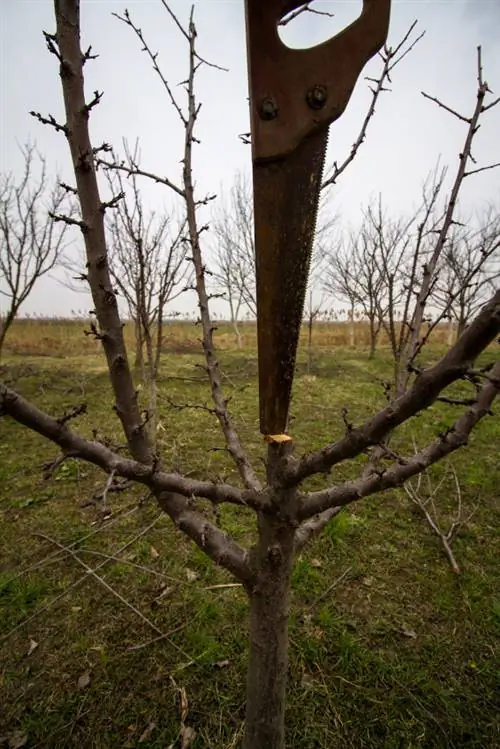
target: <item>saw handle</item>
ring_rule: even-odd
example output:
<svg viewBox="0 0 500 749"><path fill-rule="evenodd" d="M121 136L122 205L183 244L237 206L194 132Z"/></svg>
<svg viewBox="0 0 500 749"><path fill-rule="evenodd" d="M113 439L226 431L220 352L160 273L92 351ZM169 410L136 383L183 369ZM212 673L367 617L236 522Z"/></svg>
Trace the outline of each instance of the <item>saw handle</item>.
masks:
<svg viewBox="0 0 500 749"><path fill-rule="evenodd" d="M329 40L309 49L289 49L278 37L278 24L285 15L304 4L298 0L245 0L252 131L252 160L278 159L292 152L302 140L317 129L328 125L339 117L345 109L361 71L370 58L378 52L386 40L389 26L391 0L364 0L361 14L355 21Z"/></svg>

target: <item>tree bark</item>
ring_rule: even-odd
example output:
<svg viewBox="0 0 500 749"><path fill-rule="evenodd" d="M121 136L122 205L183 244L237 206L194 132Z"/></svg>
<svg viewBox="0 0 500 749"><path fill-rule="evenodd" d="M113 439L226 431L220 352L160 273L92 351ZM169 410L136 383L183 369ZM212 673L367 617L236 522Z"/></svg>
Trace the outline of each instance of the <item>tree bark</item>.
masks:
<svg viewBox="0 0 500 749"><path fill-rule="evenodd" d="M349 346L354 349L355 345L355 311L354 306L352 303L349 313L349 323L350 327L349 336Z"/></svg>
<svg viewBox="0 0 500 749"><path fill-rule="evenodd" d="M447 346L451 347L452 346L456 339L456 329L455 320L451 317L448 324Z"/></svg>
<svg viewBox="0 0 500 749"><path fill-rule="evenodd" d="M312 363L312 339L314 316L311 310L308 317L308 338L307 361L307 373L311 375Z"/></svg>
<svg viewBox="0 0 500 749"><path fill-rule="evenodd" d="M369 359L373 359L375 355L376 349L377 340L378 332L375 321L375 317L371 315L369 320L370 330L370 342L369 355Z"/></svg>
<svg viewBox="0 0 500 749"><path fill-rule="evenodd" d="M143 382L145 378L144 364L143 347L143 342L142 325L138 317L134 319L134 326L136 345L134 365L134 370L140 377Z"/></svg>
<svg viewBox="0 0 500 749"><path fill-rule="evenodd" d="M0 360L1 362L3 348L5 340L7 333L13 322L15 318L15 314L16 313L12 314L12 310L6 314L5 318L0 319Z"/></svg>
<svg viewBox="0 0 500 749"><path fill-rule="evenodd" d="M246 728L242 749L284 749L284 718L288 660L288 625L290 586L294 555L294 530L290 524L267 517L261 517L259 525L259 544L257 550L257 582L250 594L250 650L247 681Z"/></svg>

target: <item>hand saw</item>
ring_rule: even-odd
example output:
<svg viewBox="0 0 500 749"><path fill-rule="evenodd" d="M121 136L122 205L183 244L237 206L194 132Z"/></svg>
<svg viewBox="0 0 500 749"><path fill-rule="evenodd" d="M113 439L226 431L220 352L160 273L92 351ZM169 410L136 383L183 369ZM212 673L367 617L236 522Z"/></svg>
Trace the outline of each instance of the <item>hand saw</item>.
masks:
<svg viewBox="0 0 500 749"><path fill-rule="evenodd" d="M286 433L295 364L319 200L329 125L343 114L363 66L385 43L388 32L391 0L364 0L360 17L331 39L310 49L290 49L283 44L278 35L278 24L285 15L305 4L297 0L245 0L251 119L256 268L259 375L260 431L266 436Z"/></svg>

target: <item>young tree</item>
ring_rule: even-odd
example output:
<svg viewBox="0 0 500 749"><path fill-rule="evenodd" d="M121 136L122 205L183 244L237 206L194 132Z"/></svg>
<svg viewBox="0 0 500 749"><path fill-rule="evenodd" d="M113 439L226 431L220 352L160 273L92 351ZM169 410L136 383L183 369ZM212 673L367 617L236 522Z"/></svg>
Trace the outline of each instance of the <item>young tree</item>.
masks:
<svg viewBox="0 0 500 749"><path fill-rule="evenodd" d="M166 6L189 47L189 69L186 81L186 108L180 107L163 75L161 79L185 126L182 187L157 175L186 202L189 238L195 271L206 367L213 403L212 412L222 428L228 452L239 471L241 487L217 481L199 480L166 471L152 453L146 429L141 421L126 356L116 302L108 270L103 218L106 205L100 201L88 132L88 116L99 97L85 104L82 70L90 55L79 48L79 0L55 0L57 32L46 36L49 48L59 59L67 122L67 135L72 154L82 211L81 227L85 241L89 266L88 275L100 327L96 332L105 350L119 415L132 457L125 457L104 444L81 437L69 426L71 415L55 419L5 385L0 386L0 410L58 445L64 454L90 461L108 473L146 485L176 526L216 562L231 572L247 591L250 607L250 638L244 749L281 749L284 745L284 704L287 675L288 613L292 570L296 553L344 507L361 498L397 486L466 443L472 428L489 412L500 387L500 362L483 372L476 358L500 333L500 291L494 295L459 340L440 361L423 371L402 396L357 426L349 423L344 411L345 434L321 449L296 458L293 440L269 443L263 476L258 474L242 444L222 390L219 366L214 347L198 220L199 201L195 197L192 166L193 147L199 110L194 88L195 72L204 61L198 56L193 11L185 28ZM367 475L308 491L301 486L305 479L318 474L326 475L339 463L367 454L389 434L435 402L445 388L473 375L478 387L458 418L414 455L387 454L385 463ZM253 545L246 549L211 522L199 499L218 503L229 502L256 513L257 531ZM127 12L121 18L138 37L159 76L158 59Z"/></svg>
<svg viewBox="0 0 500 749"><path fill-rule="evenodd" d="M377 342L387 306L387 288L383 274L381 273L377 256L379 249L376 239L369 233L369 217L365 214L359 230L351 230L346 239L340 240L327 254L323 284L328 293L347 302L350 308L351 345L354 345L354 322L356 309L360 311L369 324L369 359L374 358Z"/></svg>
<svg viewBox="0 0 500 749"><path fill-rule="evenodd" d="M66 192L56 179L52 184L48 178L46 160L38 152L35 145L28 144L22 148L24 167L22 177L17 182L12 174L0 174L0 295L6 302L5 310L0 317L0 357L6 336L22 305L28 298L39 279L54 269L64 248L67 225L64 221L57 223L58 212L64 207Z"/></svg>

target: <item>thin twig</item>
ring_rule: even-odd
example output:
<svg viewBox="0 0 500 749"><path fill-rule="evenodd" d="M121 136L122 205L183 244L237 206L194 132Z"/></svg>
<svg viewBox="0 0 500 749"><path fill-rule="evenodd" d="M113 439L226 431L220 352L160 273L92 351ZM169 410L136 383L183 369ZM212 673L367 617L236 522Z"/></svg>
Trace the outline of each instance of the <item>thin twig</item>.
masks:
<svg viewBox="0 0 500 749"><path fill-rule="evenodd" d="M437 105L453 115L465 123L470 124L471 118L462 115L450 107L446 105L442 102L436 97L430 95L422 91L421 94L427 99L437 104Z"/></svg>
<svg viewBox="0 0 500 749"><path fill-rule="evenodd" d="M378 78L366 78L375 86L370 88L372 96L371 101L360 130L358 136L352 146L348 155L340 165L335 160L329 174L322 184L322 189L334 184L341 175L353 161L359 150L366 138L369 124L374 116L377 103L382 92L390 90L384 85L386 81L390 81L390 75L393 69L415 46L422 38L426 32L423 32L413 41L403 53L398 57L399 52L406 43L418 22L414 21L401 41L394 49L385 46L384 52L379 54L383 62L383 66Z"/></svg>
<svg viewBox="0 0 500 749"><path fill-rule="evenodd" d="M184 581L143 565L138 564L130 560L120 558L116 556L110 555L84 547L77 550L81 553L89 554L96 556L125 565L144 571L153 575L170 581L180 585L185 585L188 584Z"/></svg>
<svg viewBox="0 0 500 749"><path fill-rule="evenodd" d="M93 569L82 560L80 558L77 553L60 543L56 540L44 534L39 535L65 552L86 570L87 574L92 576L98 582L107 590L140 618L149 626L160 635L164 634L155 624L138 609L118 592Z"/></svg>
<svg viewBox="0 0 500 749"><path fill-rule="evenodd" d="M310 7L310 6L314 0L310 0L310 2L307 2L303 5L297 9L289 13L288 15L281 19L278 25L284 27L304 12L308 12L315 15L324 16L332 18L335 17L333 13L326 11L321 11Z"/></svg>
<svg viewBox="0 0 500 749"><path fill-rule="evenodd" d="M107 505L108 495L110 488L113 483L116 471L113 469L109 474L102 496L101 510L103 514L107 512Z"/></svg>
<svg viewBox="0 0 500 749"><path fill-rule="evenodd" d="M89 578L87 573L75 581L49 602L40 608L31 615L20 622L5 635L0 639L0 643L6 641L10 636L49 609L56 603ZM148 532L158 521L164 515L160 512L155 519L144 529L127 542L115 552L115 556L123 552ZM106 559L93 569L95 572L108 564L109 560ZM71 549L72 544L61 550L55 554L59 555L63 553L68 549ZM74 542L79 543L80 541Z"/></svg>
<svg viewBox="0 0 500 749"><path fill-rule="evenodd" d="M125 518L138 511L138 507L136 504L134 507L115 517L91 532L79 539L67 545L69 549L74 547L97 534L106 530L120 520ZM54 551L42 560L22 570L12 577L7 581L10 583L26 574L27 574L47 565L54 563L64 553L61 551Z"/></svg>
<svg viewBox="0 0 500 749"><path fill-rule="evenodd" d="M310 608L314 607L330 593L349 573L352 569L352 567L348 567L338 578L334 580L328 588L324 591L310 604Z"/></svg>
<svg viewBox="0 0 500 749"><path fill-rule="evenodd" d="M223 583L221 584L217 584L209 586L207 586L203 589L208 590L213 590L220 589L233 588L242 587L242 583Z"/></svg>

